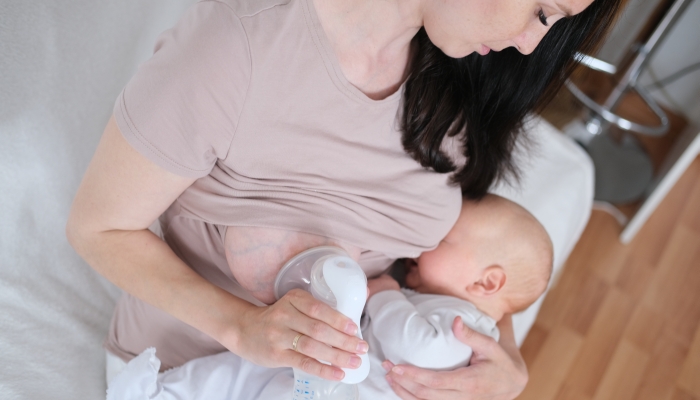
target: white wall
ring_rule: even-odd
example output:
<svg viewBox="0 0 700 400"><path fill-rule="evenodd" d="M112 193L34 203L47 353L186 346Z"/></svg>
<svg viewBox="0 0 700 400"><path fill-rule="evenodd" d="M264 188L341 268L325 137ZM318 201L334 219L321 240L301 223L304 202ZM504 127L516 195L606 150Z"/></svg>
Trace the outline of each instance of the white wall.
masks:
<svg viewBox="0 0 700 400"><path fill-rule="evenodd" d="M654 82L648 70L653 71L657 78L662 79L687 66L700 61L700 1L695 0L690 4L680 19L659 46L649 62L647 69L641 77L640 82L642 86L646 86ZM630 0L619 21L605 45L601 48L598 57L615 64L619 62L625 51L659 1L639 0ZM654 97L663 105L673 110L683 114L696 124L700 126L700 69L667 86L665 92L658 90L653 92Z"/></svg>
<svg viewBox="0 0 700 400"><path fill-rule="evenodd" d="M106 334L118 290L95 272L75 253L66 240L65 227L70 206L80 181L110 115L117 95L134 72L137 64L150 56L157 34L171 26L193 0L0 0L0 358L0 400L42 399L61 400L105 400L103 340Z"/></svg>

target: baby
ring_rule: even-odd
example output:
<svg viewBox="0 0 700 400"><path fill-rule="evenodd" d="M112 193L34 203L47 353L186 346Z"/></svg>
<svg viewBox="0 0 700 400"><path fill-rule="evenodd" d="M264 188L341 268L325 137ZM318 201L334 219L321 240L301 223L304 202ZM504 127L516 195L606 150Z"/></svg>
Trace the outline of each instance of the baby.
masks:
<svg viewBox="0 0 700 400"><path fill-rule="evenodd" d="M464 201L461 213L453 228L435 249L424 253L417 260L406 260L399 273L405 277L405 288L401 289L397 281L386 275L368 281L369 295L362 323L362 332L370 347L370 375L359 386L361 399L398 399L385 380L381 361L388 360L396 364L410 364L435 370L449 370L468 365L472 353L470 348L455 338L451 328L457 316L472 329L498 340L499 333L495 323L505 315L524 310L545 291L551 273L552 247L550 239L541 224L523 208L510 201L495 195L490 195L478 202ZM242 359L228 352L190 361L183 366L158 374L160 364L153 349L149 349L130 362L126 369L110 383L107 399L161 399L258 400L291 398L293 379L291 368L263 368Z"/></svg>

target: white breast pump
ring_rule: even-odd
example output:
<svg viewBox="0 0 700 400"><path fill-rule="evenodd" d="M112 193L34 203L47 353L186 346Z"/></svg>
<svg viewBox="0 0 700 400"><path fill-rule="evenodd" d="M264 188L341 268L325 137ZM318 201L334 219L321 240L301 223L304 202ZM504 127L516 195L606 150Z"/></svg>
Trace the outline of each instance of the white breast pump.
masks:
<svg viewBox="0 0 700 400"><path fill-rule="evenodd" d="M282 267L275 280L275 295L278 299L291 290L297 288L308 291L317 299L322 301L353 320L358 327L357 336L361 339L360 318L366 301L367 291L367 281L366 276L358 264L343 250L336 247L324 246L310 249L299 254L290 260ZM368 354L359 355L363 363L356 369L343 369L346 375L341 382L329 381L306 373L300 370L294 369L295 385L292 400L328 399L336 400L359 400L357 384L367 377L370 366Z"/></svg>

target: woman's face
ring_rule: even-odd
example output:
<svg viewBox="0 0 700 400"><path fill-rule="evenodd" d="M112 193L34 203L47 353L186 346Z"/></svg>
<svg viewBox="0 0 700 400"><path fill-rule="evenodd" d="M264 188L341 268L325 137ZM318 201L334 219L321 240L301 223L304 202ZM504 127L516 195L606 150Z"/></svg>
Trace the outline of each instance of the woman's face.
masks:
<svg viewBox="0 0 700 400"><path fill-rule="evenodd" d="M593 2L593 0L427 0L425 3L423 24L432 43L450 57L460 58L475 52L484 55L491 51L499 51L512 46L524 54L532 53L540 41L555 22L569 15L575 15L581 12Z"/></svg>

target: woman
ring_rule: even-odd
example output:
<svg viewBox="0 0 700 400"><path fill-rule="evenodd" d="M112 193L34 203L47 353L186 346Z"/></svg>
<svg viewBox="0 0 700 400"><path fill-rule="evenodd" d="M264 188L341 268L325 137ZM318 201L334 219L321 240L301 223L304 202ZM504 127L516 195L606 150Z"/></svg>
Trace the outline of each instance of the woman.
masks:
<svg viewBox="0 0 700 400"><path fill-rule="evenodd" d="M509 154L524 117L560 86L575 51L589 49L602 34L617 6L617 0L573 0L425 0L376 2L368 0L204 0L193 7L174 28L160 36L153 57L142 66L119 97L114 112L76 196L67 229L70 242L91 266L127 292L117 306L107 342L107 349L126 361L149 346L156 346L165 367L178 365L189 359L226 350L265 366L292 366L329 379L342 379L342 367L354 367L367 345L351 335L358 327L303 292L292 292L272 305L271 284L282 263L304 249L325 244L341 246L359 261L369 276L380 274L396 257L412 257L437 245L457 218L462 195L481 198L494 180L514 170ZM509 318L504 318L500 346L459 326L456 333L476 350L471 367L436 374L407 366L394 367L388 378L403 399L514 398L523 388L528 375L514 342ZM146 229L159 215L165 242ZM330 360L335 366L323 365L314 359Z"/></svg>

